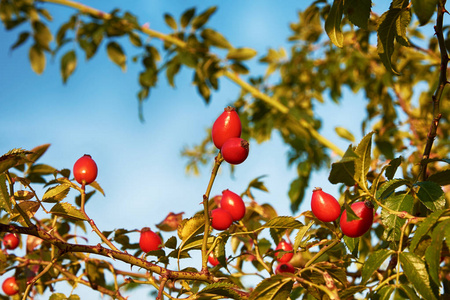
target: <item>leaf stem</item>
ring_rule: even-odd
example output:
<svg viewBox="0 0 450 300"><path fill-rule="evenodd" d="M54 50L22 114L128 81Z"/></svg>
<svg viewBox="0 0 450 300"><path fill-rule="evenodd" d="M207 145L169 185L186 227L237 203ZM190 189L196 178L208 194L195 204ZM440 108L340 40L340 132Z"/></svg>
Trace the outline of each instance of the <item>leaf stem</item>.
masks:
<svg viewBox="0 0 450 300"><path fill-rule="evenodd" d="M327 251L331 249L335 246L340 243L340 239L336 239L328 245L326 245L319 250L305 265L304 268L306 268L310 266L312 264L321 256Z"/></svg>

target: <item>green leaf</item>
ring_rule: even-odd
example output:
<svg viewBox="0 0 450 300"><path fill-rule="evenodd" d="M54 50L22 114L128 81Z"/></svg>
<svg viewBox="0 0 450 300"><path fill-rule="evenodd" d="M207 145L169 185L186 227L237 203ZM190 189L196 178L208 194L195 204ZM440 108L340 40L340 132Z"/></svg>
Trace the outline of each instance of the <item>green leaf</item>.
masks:
<svg viewBox="0 0 450 300"><path fill-rule="evenodd" d="M362 269L362 275L361 284L365 284L370 278L375 271L380 268L384 261L390 256L395 253L394 251L386 249L382 249L372 253L365 262Z"/></svg>
<svg viewBox="0 0 450 300"><path fill-rule="evenodd" d="M52 293L52 294L49 298L49 300L67 300L67 296L66 298L65 294L61 293Z"/></svg>
<svg viewBox="0 0 450 300"><path fill-rule="evenodd" d="M62 78L65 84L67 80L74 71L76 67L77 63L77 59L76 54L74 50L72 50L68 52L61 58L61 65L60 70Z"/></svg>
<svg viewBox="0 0 450 300"><path fill-rule="evenodd" d="M18 205L26 215L28 218L32 218L40 207L39 203L36 201L24 201L19 203L18 204ZM14 213L12 213L10 218L12 222L13 221L18 222L23 224L25 221L21 214L20 214L16 208L14 208Z"/></svg>
<svg viewBox="0 0 450 300"><path fill-rule="evenodd" d="M243 47L245 48L234 48L229 51L227 55L227 59L232 60L247 60L253 58L256 54L257 56L257 51L253 49Z"/></svg>
<svg viewBox="0 0 450 300"><path fill-rule="evenodd" d="M232 45L228 42L224 36L218 32L208 28L204 30L203 30L201 34L202 38L206 41L208 41L214 46L225 49L232 49Z"/></svg>
<svg viewBox="0 0 450 300"><path fill-rule="evenodd" d="M436 11L439 0L412 0L412 6L421 26L425 25L431 18Z"/></svg>
<svg viewBox="0 0 450 300"><path fill-rule="evenodd" d="M308 231L312 226L315 223L312 221L311 220L308 224L300 228L295 238L295 241L293 247L294 251L298 251L297 250L300 246L304 246L302 244L302 241Z"/></svg>
<svg viewBox="0 0 450 300"><path fill-rule="evenodd" d="M29 165L30 165L38 160L47 150L50 146L50 144L44 144L39 146L38 146L30 150L31 153L27 155L27 157L29 161Z"/></svg>
<svg viewBox="0 0 450 300"><path fill-rule="evenodd" d="M231 283L223 282L219 282L217 283L213 283L208 285L198 292L197 295L202 296L202 294L209 297L213 297L213 295L223 296L224 297L234 299L242 299L241 294L239 287Z"/></svg>
<svg viewBox="0 0 450 300"><path fill-rule="evenodd" d="M440 284L439 273L440 265L439 267L441 256L442 244L445 237L446 230L450 225L450 220L448 220L438 224L433 230L431 237L431 244L427 248L425 252L425 258L427 263L429 267L429 274L431 278L438 287Z"/></svg>
<svg viewBox="0 0 450 300"><path fill-rule="evenodd" d="M36 73L38 74L42 74L45 68L46 62L46 58L44 53L40 47L35 44L29 49L29 58L32 70Z"/></svg>
<svg viewBox="0 0 450 300"><path fill-rule="evenodd" d="M355 171L356 163L355 161L360 157L355 153L353 149L350 145L342 158L339 162L333 163L331 169L330 174L328 179L332 184L343 183L348 186L352 186L356 183L355 180Z"/></svg>
<svg viewBox="0 0 450 300"><path fill-rule="evenodd" d="M330 11L325 22L325 29L327 34L334 45L341 48L343 47L343 34L341 28L341 23L343 14L344 2L343 0L334 0Z"/></svg>
<svg viewBox="0 0 450 300"><path fill-rule="evenodd" d="M356 182L363 183L365 184L367 180L366 176L369 171L371 163L371 150L372 136L374 132L370 132L370 133L363 137L363 138L356 148L355 152L358 156L358 159L356 160L355 177Z"/></svg>
<svg viewBox="0 0 450 300"><path fill-rule="evenodd" d="M420 300L420 298L418 297L416 292L409 286L405 284L401 284L399 287L406 295L408 300Z"/></svg>
<svg viewBox="0 0 450 300"><path fill-rule="evenodd" d="M28 38L30 35L30 33L28 32L21 32L16 42L11 46L11 50L13 50L24 43Z"/></svg>
<svg viewBox="0 0 450 300"><path fill-rule="evenodd" d="M53 214L64 218L68 218L77 220L86 221L87 219L85 215L79 210L70 204L66 202L61 202L63 203L56 203L49 212Z"/></svg>
<svg viewBox="0 0 450 300"><path fill-rule="evenodd" d="M171 15L167 13L165 14L164 15L164 19L167 25L174 30L177 30L177 24L175 20L172 15Z"/></svg>
<svg viewBox="0 0 450 300"><path fill-rule="evenodd" d="M431 229L433 227L444 212L442 209L441 211L437 211L432 213L426 217L424 221L418 226L412 239L410 244L409 249L410 252L414 252L417 246L421 240Z"/></svg>
<svg viewBox="0 0 450 300"><path fill-rule="evenodd" d="M198 215L188 219L184 219L179 226L178 229L177 234L178 232L178 237L183 241L187 240L190 237L197 235L201 233L205 222L204 216L202 215Z"/></svg>
<svg viewBox="0 0 450 300"><path fill-rule="evenodd" d="M195 29L201 28L209 19L212 14L217 10L217 6L213 6L209 8L202 13L195 17L192 22L192 28Z"/></svg>
<svg viewBox="0 0 450 300"><path fill-rule="evenodd" d="M196 9L194 8L192 8L187 10L182 14L181 18L180 23L183 28L186 28L189 24L192 18L195 14Z"/></svg>
<svg viewBox="0 0 450 300"><path fill-rule="evenodd" d="M109 42L107 46L107 52L108 56L110 59L112 61L120 67L121 67L122 71L126 71L126 56L122 48L118 43L114 42Z"/></svg>
<svg viewBox="0 0 450 300"><path fill-rule="evenodd" d="M339 292L339 298L342 299L352 299L354 295L359 293L367 289L367 287L362 285L357 285L355 286L350 286L345 288L340 291Z"/></svg>
<svg viewBox="0 0 450 300"><path fill-rule="evenodd" d="M402 162L403 158L401 156L399 157L394 159L389 162L389 166L386 169L385 174L388 180L394 179L393 178L398 168Z"/></svg>
<svg viewBox="0 0 450 300"><path fill-rule="evenodd" d="M411 14L410 10L402 10L402 11L398 18L396 22L396 29L397 33L396 38L397 42L404 46L410 46L409 39L408 41L407 34L407 29L411 21Z"/></svg>
<svg viewBox="0 0 450 300"><path fill-rule="evenodd" d="M36 44L41 48L46 50L50 50L49 44L53 39L53 37L48 27L43 23L39 21L34 21L32 24L33 29L33 33Z"/></svg>
<svg viewBox="0 0 450 300"><path fill-rule="evenodd" d="M335 130L338 135L343 138L354 143L355 139L352 133L345 128L343 127L335 127Z"/></svg>
<svg viewBox="0 0 450 300"><path fill-rule="evenodd" d="M279 275L275 275L260 282L254 290L250 294L249 300L283 300L288 299L293 286L294 281L290 277L286 276Z"/></svg>
<svg viewBox="0 0 450 300"><path fill-rule="evenodd" d="M12 149L12 150L5 154L1 156L0 157L0 174L12 168L28 162L29 162L27 157L26 156L26 155L31 153L32 152L21 149Z"/></svg>
<svg viewBox="0 0 450 300"><path fill-rule="evenodd" d="M265 177L265 174L254 179L248 184L248 188L246 189L254 188L260 190L260 191L269 192L267 188L264 184L260 179Z"/></svg>
<svg viewBox="0 0 450 300"><path fill-rule="evenodd" d="M101 262L96 260L87 260L85 264L86 268L86 271L89 282L93 288L100 286L104 287L106 284L105 276L104 272L104 268L100 266Z"/></svg>
<svg viewBox="0 0 450 300"><path fill-rule="evenodd" d="M235 73L240 74L246 75L249 74L249 69L243 64L237 61L234 61L230 66L230 67Z"/></svg>
<svg viewBox="0 0 450 300"><path fill-rule="evenodd" d="M394 179L386 182L382 184L378 190L377 189L376 196L377 198L382 200L386 198L392 194L397 188L404 185L408 186L411 184L409 180L405 179Z"/></svg>
<svg viewBox="0 0 450 300"><path fill-rule="evenodd" d="M356 256L360 239L361 238L353 238L346 236L344 236L343 239L345 244L351 253L355 255ZM356 250L356 254L355 252Z"/></svg>
<svg viewBox="0 0 450 300"><path fill-rule="evenodd" d="M390 300L391 298L391 294L394 292L395 288L394 286L388 285L389 286L385 286L378 291L376 293L373 298L373 299L380 300Z"/></svg>
<svg viewBox="0 0 450 300"><path fill-rule="evenodd" d="M54 174L58 171L53 167L45 164L35 164L31 166L28 172L30 174L34 174L45 175Z"/></svg>
<svg viewBox="0 0 450 300"><path fill-rule="evenodd" d="M397 29L396 24L398 17L402 14L402 9L398 8L390 8L387 12L383 13L379 20L377 31L378 40L377 47L378 54L381 60L385 66L387 70L399 76L399 74L392 66L391 58L394 51L394 39L396 36L396 31Z"/></svg>
<svg viewBox="0 0 450 300"><path fill-rule="evenodd" d="M265 228L284 229L298 229L304 226L301 222L292 217L288 216L280 216L272 219L268 221L268 222L261 226L261 228Z"/></svg>
<svg viewBox="0 0 450 300"><path fill-rule="evenodd" d="M54 187L48 189L43 196L42 199L43 202L58 202L62 200L66 197L70 190L70 185L68 184L61 184Z"/></svg>
<svg viewBox="0 0 450 300"><path fill-rule="evenodd" d="M345 0L344 3L344 12L350 21L350 22L359 27L363 29L367 29L368 24L370 16L372 0Z"/></svg>
<svg viewBox="0 0 450 300"><path fill-rule="evenodd" d="M445 194L442 189L437 183L429 181L419 182L418 181L417 186L419 186L419 190L417 192L417 197L426 207L432 211L440 210L445 208L446 201Z"/></svg>
<svg viewBox="0 0 450 300"><path fill-rule="evenodd" d="M407 252L401 252L399 255L400 262L405 274L409 281L414 287L417 292L424 298L428 300L437 300L430 286L430 282L426 266L424 261L419 257L413 253Z"/></svg>
<svg viewBox="0 0 450 300"><path fill-rule="evenodd" d="M449 185L450 183L450 169L445 169L447 170L439 171L431 175L427 178L427 181L432 181L440 185L440 186Z"/></svg>
<svg viewBox="0 0 450 300"><path fill-rule="evenodd" d="M385 229L383 237L388 241L399 241L401 234L401 228L407 220L396 215L391 213L385 209L382 209L381 214L382 221L386 228ZM409 213L412 213L414 199L411 195L407 194L399 194L395 195L392 195L386 199L385 203L384 203L386 207L392 210L399 212L405 211Z"/></svg>

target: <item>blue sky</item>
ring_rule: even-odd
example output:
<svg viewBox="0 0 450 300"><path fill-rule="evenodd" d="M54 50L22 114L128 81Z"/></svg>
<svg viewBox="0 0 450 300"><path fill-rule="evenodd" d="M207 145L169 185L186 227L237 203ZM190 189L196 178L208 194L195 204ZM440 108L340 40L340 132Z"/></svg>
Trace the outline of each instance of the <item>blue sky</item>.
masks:
<svg viewBox="0 0 450 300"><path fill-rule="evenodd" d="M123 72L108 59L103 48L87 63L82 52L78 51L78 67L64 86L59 73L59 57L55 60L49 59L45 72L41 75L33 74L28 61L28 44L13 51L9 50L22 28L8 33L0 26L0 100L1 106L0 155L15 147L29 149L45 143L53 144L40 162L49 164L57 168L72 168L74 162L85 153L92 155L99 167L98 181L106 192L106 198L98 194L87 204L87 212L101 230L111 230L119 228L136 229L157 224L170 212L185 212L185 218L201 209L200 203L208 182L212 162L202 170L201 177L187 176L185 172L186 160L179 155L183 147L199 143L205 137L205 132L227 105L233 102L240 90L224 77L220 82L220 90L212 95L211 103L206 106L191 83L192 72L185 69L176 79L176 89L169 88L163 77L144 106L145 123L141 123L138 118L137 90L137 74L141 67L128 59L127 72ZM178 19L182 12L195 5L200 12L213 5L219 6L208 26L221 32L234 46L255 48L261 56L270 48L288 47L289 23L298 21L297 12L311 1L283 1L283 6L274 1L81 1L86 4L108 12L118 7L136 14L141 23L149 22L152 29L169 32L162 15L167 12ZM251 180L262 175L269 175L263 180L271 193L255 193L258 202L272 204L280 215L291 215L287 193L290 182L295 176L295 170L287 167L286 148L275 133L270 142L259 145L251 141L250 155L246 162L236 167L234 175L230 176L229 167L224 164L211 192L215 195L228 188L240 194ZM357 140L361 137L358 120L347 118L348 114L364 114L365 101L349 94L340 106L332 104L317 107L317 114L325 121L322 133L345 150L349 143L338 139L334 131L335 126L350 127ZM324 171L314 175L309 192L317 185L330 192L337 190L327 181L328 171ZM64 20L73 10L50 4L43 4L55 18L55 25ZM250 66L253 74L263 73L264 69L252 62ZM299 211L310 210L308 196ZM137 53L131 46L125 48L127 54ZM88 242L95 244L99 242L93 235ZM328 117L333 111L333 118Z"/></svg>

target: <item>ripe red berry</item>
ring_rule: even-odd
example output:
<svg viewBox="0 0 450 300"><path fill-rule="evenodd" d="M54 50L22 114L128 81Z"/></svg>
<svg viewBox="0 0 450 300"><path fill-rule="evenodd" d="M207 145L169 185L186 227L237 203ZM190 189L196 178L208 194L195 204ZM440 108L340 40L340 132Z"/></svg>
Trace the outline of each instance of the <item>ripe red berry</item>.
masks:
<svg viewBox="0 0 450 300"><path fill-rule="evenodd" d="M229 106L225 108L223 113L217 118L212 127L212 139L215 146L219 149L221 149L223 144L230 138L235 137L240 137L241 133L241 122L237 113L233 107Z"/></svg>
<svg viewBox="0 0 450 300"><path fill-rule="evenodd" d="M245 140L237 137L235 138L231 138L226 141L221 148L221 152L224 159L227 162L235 165L240 164L245 161L248 156L249 152L249 143Z"/></svg>
<svg viewBox="0 0 450 300"><path fill-rule="evenodd" d="M141 233L139 243L141 250L146 253L150 251L154 251L159 249L162 248L162 241L159 235L154 232L147 227L144 227L141 231Z"/></svg>
<svg viewBox="0 0 450 300"><path fill-rule="evenodd" d="M219 230L225 230L229 228L233 221L233 219L230 213L226 210L222 208L218 208L211 211L211 225L214 229Z"/></svg>
<svg viewBox="0 0 450 300"><path fill-rule="evenodd" d="M313 192L311 200L311 207L312 211L316 218L323 222L331 222L336 220L340 216L341 212L341 208L338 201L331 195L325 192L320 188L316 188Z"/></svg>
<svg viewBox="0 0 450 300"><path fill-rule="evenodd" d="M11 296L17 294L19 291L19 287L16 281L15 277L9 277L3 282L2 287L3 291L6 295Z"/></svg>
<svg viewBox="0 0 450 300"><path fill-rule="evenodd" d="M91 183L94 182L97 176L98 171L97 166L95 162L90 155L85 155L78 159L75 163L73 169L74 176L77 182L81 184L84 182L86 185Z"/></svg>
<svg viewBox="0 0 450 300"><path fill-rule="evenodd" d="M244 203L241 197L237 194L227 189L227 190L222 191L222 198L220 202L220 206L221 208L226 210L231 214L233 221L237 221L241 220L244 216L246 211L246 208Z"/></svg>
<svg viewBox="0 0 450 300"><path fill-rule="evenodd" d="M8 249L13 250L17 248L19 244L20 241L17 235L13 233L10 233L6 234L3 240L3 244L7 250Z"/></svg>
<svg viewBox="0 0 450 300"><path fill-rule="evenodd" d="M342 214L340 221L340 226L343 234L350 237L354 238L359 237L366 233L370 229L373 222L373 218L374 214L373 205L369 202L359 202L351 204L351 208L354 212L360 219L349 221L347 221L347 213L346 209Z"/></svg>
<svg viewBox="0 0 450 300"><path fill-rule="evenodd" d="M293 257L293 253L292 252L283 254L277 252L276 257L277 257L277 261L281 263L285 263L289 262L292 258ZM287 242L283 239L282 239L277 246L275 250L292 251L293 249L292 245L288 242Z"/></svg>
<svg viewBox="0 0 450 300"><path fill-rule="evenodd" d="M213 253L214 252L210 252L208 258L208 262L213 266L217 266L219 263L218 259L216 258L215 257Z"/></svg>
<svg viewBox="0 0 450 300"><path fill-rule="evenodd" d="M284 273L295 273L295 269L291 264L287 263L282 263L280 264L277 265L275 273L277 274Z"/></svg>

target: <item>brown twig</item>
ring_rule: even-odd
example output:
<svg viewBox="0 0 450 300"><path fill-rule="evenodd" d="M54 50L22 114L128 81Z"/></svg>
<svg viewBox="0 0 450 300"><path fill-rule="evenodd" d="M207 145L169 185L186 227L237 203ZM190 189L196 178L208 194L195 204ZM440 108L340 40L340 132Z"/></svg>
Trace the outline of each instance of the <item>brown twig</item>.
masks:
<svg viewBox="0 0 450 300"><path fill-rule="evenodd" d="M438 4L438 10L437 15L436 24L434 28L435 32L438 42L441 59L439 82L438 86L432 98L433 104L433 119L430 126L429 132L427 136L427 142L423 153L422 160L421 179L426 181L427 177L427 166L434 140L435 140L438 126L441 115L439 107L441 98L446 84L448 83L447 78L447 68L449 60L449 57L446 50L445 41L443 33L443 17L446 12L445 6L446 0L440 0Z"/></svg>

